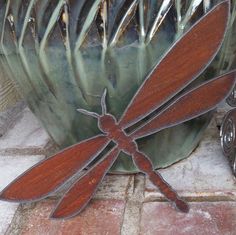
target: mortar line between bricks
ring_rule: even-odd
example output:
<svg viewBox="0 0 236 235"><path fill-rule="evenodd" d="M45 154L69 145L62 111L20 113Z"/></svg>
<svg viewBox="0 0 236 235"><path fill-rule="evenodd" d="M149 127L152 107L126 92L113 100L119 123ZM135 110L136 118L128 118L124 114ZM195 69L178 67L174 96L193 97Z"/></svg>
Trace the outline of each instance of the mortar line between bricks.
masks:
<svg viewBox="0 0 236 235"><path fill-rule="evenodd" d="M143 202L144 194L144 182L142 178L142 185L136 185L135 182L136 175L133 175L130 179L129 183L129 187L127 187L126 196L126 201L124 211L123 219L121 229L121 235L138 235L140 230L141 210ZM142 198L137 194L141 192L142 192ZM131 185L132 179L133 181L133 185ZM133 230L137 230L134 234ZM137 209L138 213L134 213L134 211L136 212ZM130 189L132 190L130 193Z"/></svg>
<svg viewBox="0 0 236 235"><path fill-rule="evenodd" d="M11 221L11 222L8 227L5 233L3 234L6 235L18 235L20 234L20 230L23 217L22 214L22 204L19 204Z"/></svg>
<svg viewBox="0 0 236 235"><path fill-rule="evenodd" d="M236 198L228 196L201 196L203 197L198 196L196 197L180 197L182 198L188 202L235 202L236 200ZM143 202L143 203L154 202L167 202L169 201L164 198L161 197L157 198L145 198Z"/></svg>
<svg viewBox="0 0 236 235"><path fill-rule="evenodd" d="M143 210L143 202L141 202L141 205L139 209L139 220L138 224L139 224L138 234L136 235L139 235L141 231L141 225Z"/></svg>
<svg viewBox="0 0 236 235"><path fill-rule="evenodd" d="M29 147L31 148L23 148L25 149L20 148L16 148L6 149L0 150L0 154L3 156L12 155L14 156L15 155L21 156L19 155L46 155L46 153L44 149L45 148L37 147L31 147L33 148Z"/></svg>
<svg viewBox="0 0 236 235"><path fill-rule="evenodd" d="M141 201L139 209L139 219L138 224L139 226L138 233L137 235L141 234L140 233L141 227L141 223L143 210L143 206L145 198L145 193L146 187L145 189L146 184L147 176L144 176L144 178L143 191L142 198L143 200Z"/></svg>
<svg viewBox="0 0 236 235"><path fill-rule="evenodd" d="M51 140L47 140L49 141L43 146L33 146L25 147L21 148L20 146L18 147L13 147L5 148L0 149L0 155L4 156L8 156L10 155L15 156L15 155L19 156L24 155L43 155L46 157L48 157L60 151L59 147Z"/></svg>
<svg viewBox="0 0 236 235"><path fill-rule="evenodd" d="M129 195L128 196L129 188L133 187L132 186L131 184L132 180L132 176L129 176L129 178L125 191L125 198L124 196L125 204L123 214L123 215L120 228L120 234L121 234L123 226L124 226L125 222L124 218L125 218L126 209L128 204L126 203L128 203L128 199Z"/></svg>

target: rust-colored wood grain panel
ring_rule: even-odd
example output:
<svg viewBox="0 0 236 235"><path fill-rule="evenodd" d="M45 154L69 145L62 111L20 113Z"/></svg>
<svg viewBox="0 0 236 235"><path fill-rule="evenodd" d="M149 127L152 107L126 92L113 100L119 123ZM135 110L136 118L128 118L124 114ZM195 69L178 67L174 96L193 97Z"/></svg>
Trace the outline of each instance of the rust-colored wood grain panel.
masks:
<svg viewBox="0 0 236 235"><path fill-rule="evenodd" d="M63 151L43 161L36 165L18 178L5 189L1 192L0 197L1 199L5 199L13 201L20 201L35 200L44 197L61 185L69 178L82 169L104 148L109 141L105 136L97 136L93 138L84 142L81 142L75 145L70 147Z"/></svg>
<svg viewBox="0 0 236 235"><path fill-rule="evenodd" d="M103 178L118 156L119 152L118 148L114 148L99 162L73 185L72 186L59 203L51 217L54 218L62 218L74 216L84 209L84 208L91 199Z"/></svg>
<svg viewBox="0 0 236 235"><path fill-rule="evenodd" d="M151 73L129 105L126 111L121 119L120 124L123 128L129 126L142 119L143 117L156 109L182 89L194 79L208 64L211 59L215 56L216 52L220 46L225 33L228 17L229 6L227 2L223 2L216 6L210 13L205 16L186 34L176 43ZM214 26L214 30L210 30L213 28Z"/></svg>
<svg viewBox="0 0 236 235"><path fill-rule="evenodd" d="M234 84L234 79L236 75L236 72L232 72L225 75L219 77L207 82L183 95L169 106L165 110L135 131L132 135L135 139L149 135L161 130L162 129L176 125L188 120L196 117L210 110L214 109L216 105L224 99L230 91Z"/></svg>

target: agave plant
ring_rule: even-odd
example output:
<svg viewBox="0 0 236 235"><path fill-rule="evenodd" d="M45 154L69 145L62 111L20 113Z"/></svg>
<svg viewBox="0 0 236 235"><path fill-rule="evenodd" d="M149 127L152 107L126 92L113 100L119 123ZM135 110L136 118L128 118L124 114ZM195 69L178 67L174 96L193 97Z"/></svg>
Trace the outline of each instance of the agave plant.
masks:
<svg viewBox="0 0 236 235"><path fill-rule="evenodd" d="M108 90L108 111L119 118L137 90L151 70L160 60L162 56L179 37L197 20L213 7L219 1L201 0L182 1L164 0L160 1L150 0L23 0L16 1L9 0L0 0L0 60L5 72L16 82L18 88L23 94L31 109L41 121L48 132L61 148L95 135L99 132L95 121L76 112L78 107L99 113L100 100L105 86ZM139 141L139 146L153 161L154 165L164 167L187 156L196 146L209 120L209 114L199 118L166 130ZM235 63L235 56L232 52L235 44L232 39L235 32L235 1L232 1L232 10L230 26L222 52L212 64L201 79L205 79L233 67ZM136 169L130 159L121 157L117 161L113 169L117 171L135 171Z"/></svg>

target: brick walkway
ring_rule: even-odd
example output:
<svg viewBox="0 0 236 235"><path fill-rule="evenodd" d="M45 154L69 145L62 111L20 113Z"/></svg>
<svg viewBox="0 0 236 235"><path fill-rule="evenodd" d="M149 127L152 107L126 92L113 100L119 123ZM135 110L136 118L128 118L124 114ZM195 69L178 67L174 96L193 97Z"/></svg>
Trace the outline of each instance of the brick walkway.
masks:
<svg viewBox="0 0 236 235"><path fill-rule="evenodd" d="M221 152L219 140L219 131L217 127L222 117L222 110L217 115L213 120L199 146L189 158L160 171L163 176L191 205L190 213L186 215L175 211L152 184L142 174L130 175L110 175L106 177L93 200L81 215L69 220L49 220L48 217L55 204L58 197L68 185L49 198L37 203L31 203L20 205L14 203L0 202L0 235L10 234L45 235L114 235L118 234L131 235L173 235L201 235L209 234L236 235L236 181L233 177L227 161ZM43 158L46 150L50 147L49 138L45 131L41 128L37 121L29 110L25 109L20 120L6 135L0 138L0 191L19 174Z"/></svg>

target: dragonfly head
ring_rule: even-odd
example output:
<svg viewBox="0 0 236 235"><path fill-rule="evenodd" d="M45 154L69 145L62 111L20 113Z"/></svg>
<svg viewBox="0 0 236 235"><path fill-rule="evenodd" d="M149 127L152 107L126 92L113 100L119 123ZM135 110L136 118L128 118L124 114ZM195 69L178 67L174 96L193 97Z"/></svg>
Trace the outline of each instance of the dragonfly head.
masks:
<svg viewBox="0 0 236 235"><path fill-rule="evenodd" d="M110 133L117 128L116 120L115 120L114 116L113 116L110 114L105 114L99 118L98 125L101 130L105 133Z"/></svg>

